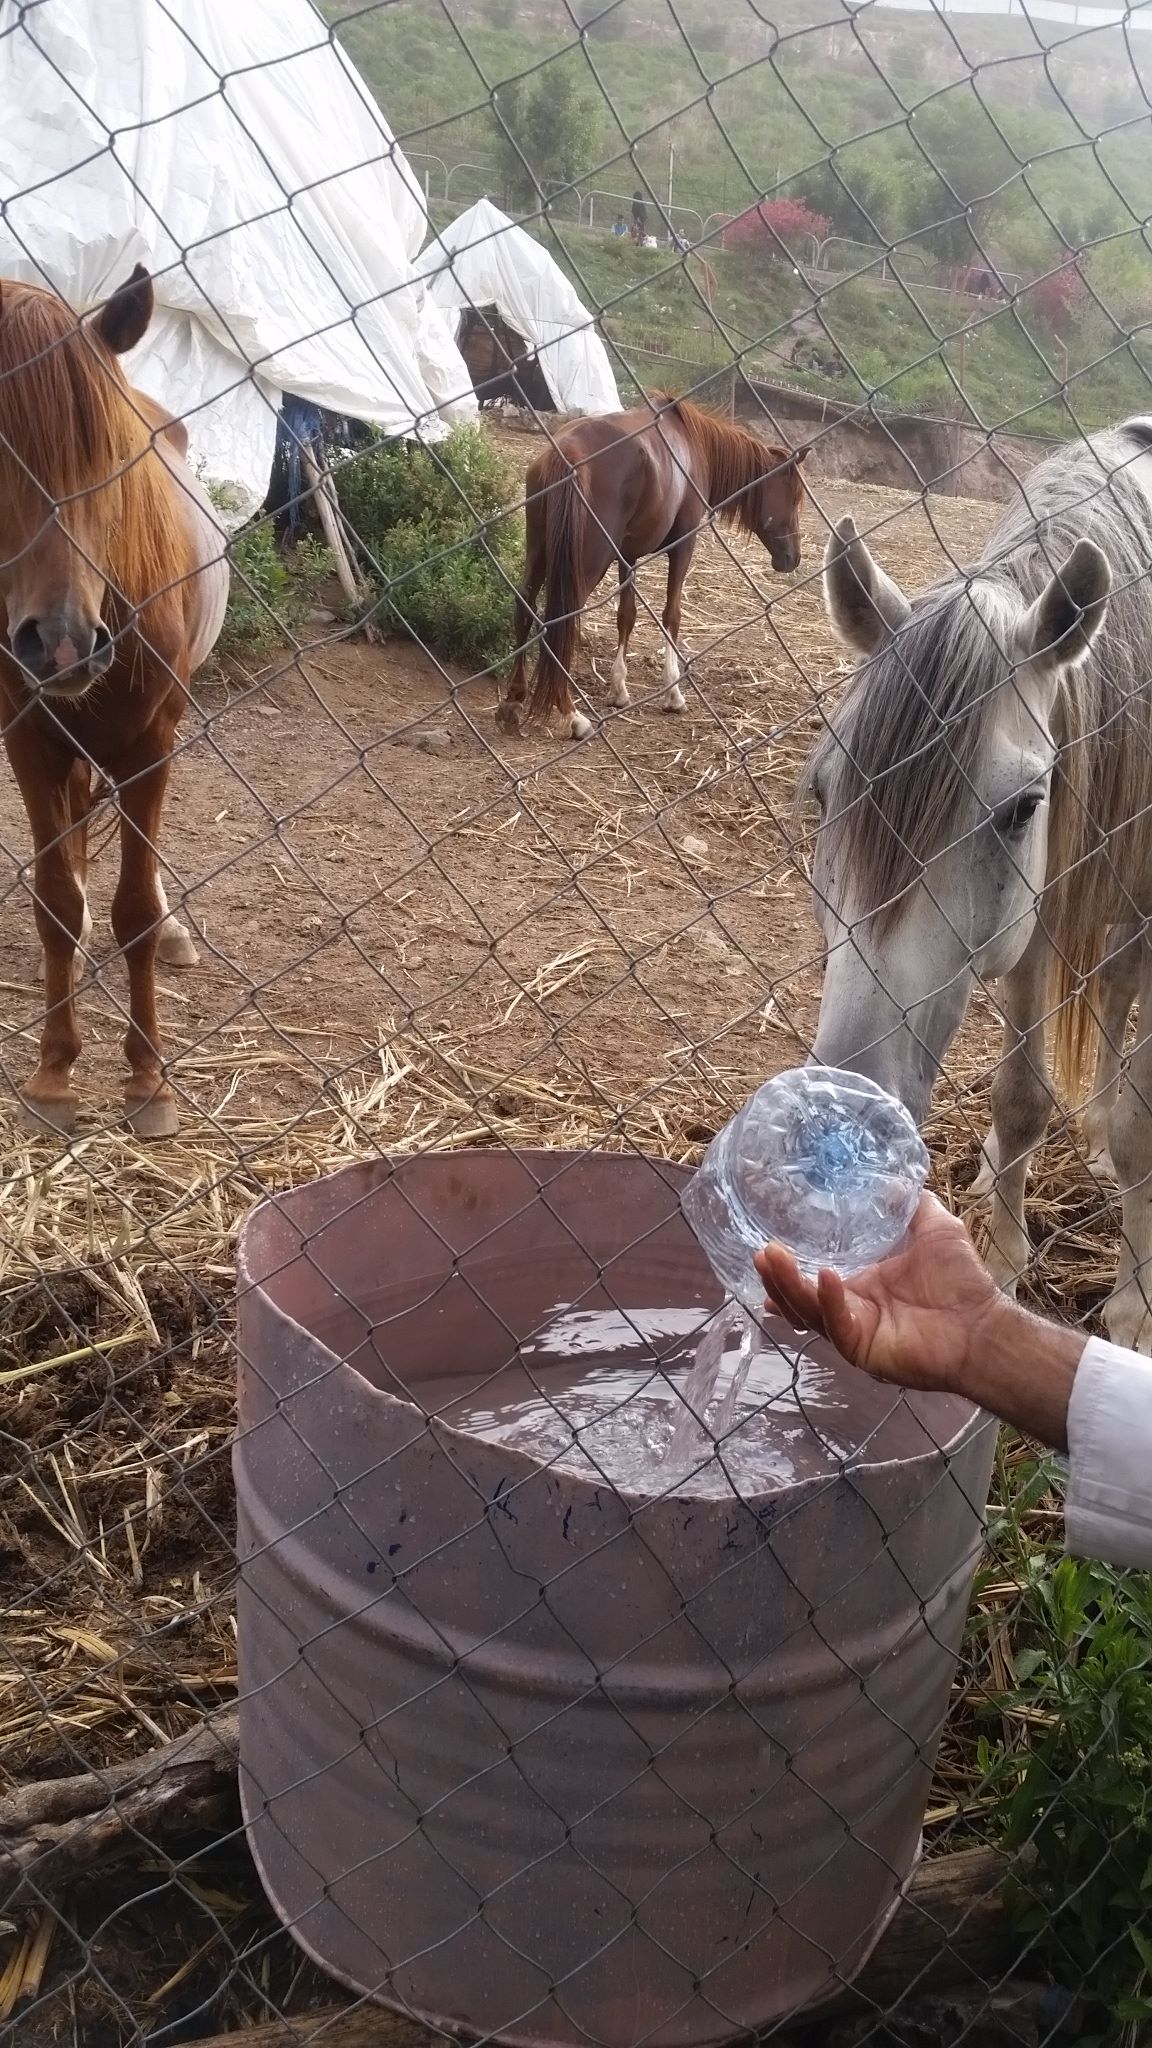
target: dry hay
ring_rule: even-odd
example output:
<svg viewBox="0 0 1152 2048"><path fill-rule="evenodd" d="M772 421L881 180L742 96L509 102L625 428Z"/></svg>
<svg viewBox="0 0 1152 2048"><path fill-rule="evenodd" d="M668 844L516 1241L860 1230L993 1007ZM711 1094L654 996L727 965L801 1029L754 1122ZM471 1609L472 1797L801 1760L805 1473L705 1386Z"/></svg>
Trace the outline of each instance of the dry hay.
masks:
<svg viewBox="0 0 1152 2048"><path fill-rule="evenodd" d="M52 1775L115 1759L189 1727L235 1691L229 1440L232 1425L231 1288L235 1233L254 1199L375 1153L493 1144L631 1147L691 1160L729 1111L728 1087L698 1071L672 1104L663 1090L613 1116L585 1076L559 1069L548 1083L510 1082L455 1041L393 1038L380 1050L376 1080L284 1129L236 1121L143 1150L127 1134L101 1133L62 1153L8 1131L4 1209L10 1223L0 1286L0 1376L8 1447L17 1446L17 1500L0 1531L5 1583L25 1582L9 1621L1 1683L10 1775ZM75 2039L112 2042L194 2013L194 2033L322 2003L331 1991L269 1915L240 1840L227 1840L178 1864L142 1849L135 1866L0 1942L0 2017L29 2008L47 1966L74 1978L69 2011ZM991 1561L982 1576L925 1822L930 1846L951 1846L987 1831L990 1805L975 1752L990 1697L1012 1690L1013 1622L1022 1591L1018 1565ZM1091 1312L1107 1286L1113 1222L1068 1130L1045 1153L1029 1212L1043 1251L1037 1303L1065 1316ZM940 1113L931 1130L936 1187L959 1206L974 1169L983 1100L976 1094ZM1022 1517L1023 1536L1044 1545L1059 1539L1059 1501L1043 1494ZM1027 1447L1004 1450L993 1498L1011 1500ZM42 2005L45 2044L70 2023L57 1996ZM39 2048L40 2023L24 2020L22 2036ZM1026 1739L1008 1714L1003 1732Z"/></svg>
<svg viewBox="0 0 1152 2048"><path fill-rule="evenodd" d="M486 1063L458 1036L385 1036L375 1078L282 1126L229 1119L145 1149L126 1130L84 1136L66 1151L5 1129L7 1171L0 1192L6 1226L0 1257L0 1397L17 1479L0 1526L0 1554L8 1584L20 1583L0 1666L7 1773L75 1771L181 1732L235 1686L229 1446L232 1425L231 1296L236 1231L256 1200L369 1156L496 1144L645 1151L691 1161L731 1111L731 1082L699 1059L671 1085L666 1073L622 1107L562 1061L546 1083ZM1065 1125L1043 1155L1029 1201L1030 1222L1042 1253L1034 1286L1037 1305L1068 1319L1093 1313L1106 1292L1116 1243L1110 1201L1087 1173L1075 1132ZM965 1096L937 1115L929 1132L940 1193L959 1207L974 1171L984 1103ZM573 970L564 956L539 971L544 996ZM770 1064L783 1065L802 1052L786 1035Z"/></svg>
<svg viewBox="0 0 1152 2048"><path fill-rule="evenodd" d="M380 1052L376 1079L284 1129L235 1122L143 1150L127 1134L103 1133L62 1154L9 1132L5 1211L11 1222L0 1289L0 1382L8 1447L16 1446L17 1500L0 1531L0 1560L8 1586L25 1582L9 1621L0 1685L10 1775L52 1775L119 1758L191 1726L235 1691L231 1478L232 1369L228 1351L234 1235L254 1199L375 1153L493 1144L631 1147L691 1160L729 1112L728 1086L698 1071L670 1102L659 1077L651 1098L613 1115L584 1075L559 1068L547 1083L510 1082L457 1041L392 1038ZM67 1997L49 1995L20 2026L31 2048L61 2037L111 2044L194 2015L193 2035L327 2002L332 1991L270 1915L239 1837L170 1861L143 1848L135 1864L0 1941L0 2018L30 2009L40 1982L72 1981ZM976 1736L988 1733L989 1700L1012 1690L1014 1620L1022 1596L1019 1542L1059 1542L1060 1502L1044 1493L1025 1510L1008 1562L991 1557L980 1581L925 1822L930 1849L986 1837L993 1803L979 1770ZM1091 1313L1106 1290L1114 1223L1067 1129L1044 1154L1029 1209L1042 1256L1035 1284L1038 1306L1069 1316ZM974 1170L984 1101L975 1093L939 1113L930 1132L936 1187L960 1207ZM1003 1446L993 1501L1008 1504L1030 1459L1026 1445ZM999 1709L1005 1737L1026 1741L1030 1727ZM798 1051L790 1039L777 1053L778 1064Z"/></svg>

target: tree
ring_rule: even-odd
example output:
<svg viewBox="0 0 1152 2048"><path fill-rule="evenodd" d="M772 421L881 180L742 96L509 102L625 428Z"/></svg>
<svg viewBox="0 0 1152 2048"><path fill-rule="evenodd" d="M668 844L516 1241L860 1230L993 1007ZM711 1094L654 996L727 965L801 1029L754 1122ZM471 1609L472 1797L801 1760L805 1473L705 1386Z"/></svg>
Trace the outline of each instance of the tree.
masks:
<svg viewBox="0 0 1152 2048"><path fill-rule="evenodd" d="M529 80L515 80L499 87L494 99L499 131L497 147L510 201L528 211L540 208L554 186L573 182L591 168L597 156L601 122L601 106L594 92L575 67L584 61L574 51L550 63Z"/></svg>

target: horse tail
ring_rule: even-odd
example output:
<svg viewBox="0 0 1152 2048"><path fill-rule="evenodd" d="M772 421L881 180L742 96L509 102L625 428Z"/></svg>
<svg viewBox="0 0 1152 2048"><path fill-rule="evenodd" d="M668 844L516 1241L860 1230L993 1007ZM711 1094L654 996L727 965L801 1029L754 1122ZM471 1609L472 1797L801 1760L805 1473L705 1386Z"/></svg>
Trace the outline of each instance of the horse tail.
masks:
<svg viewBox="0 0 1152 2048"><path fill-rule="evenodd" d="M545 561L544 630L528 714L533 721L572 708L570 673L578 638L579 619L586 594L582 584L581 567L584 558L588 505L576 469L554 448L541 457L537 470L537 486L544 495Z"/></svg>

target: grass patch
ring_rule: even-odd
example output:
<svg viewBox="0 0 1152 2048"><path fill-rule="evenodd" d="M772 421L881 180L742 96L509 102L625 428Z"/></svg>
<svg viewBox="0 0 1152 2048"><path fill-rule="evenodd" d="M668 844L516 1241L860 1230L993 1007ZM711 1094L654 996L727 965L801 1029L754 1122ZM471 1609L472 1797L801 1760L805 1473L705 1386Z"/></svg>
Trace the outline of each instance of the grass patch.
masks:
<svg viewBox="0 0 1152 2048"><path fill-rule="evenodd" d="M1062 1484L1055 1462L1006 1437L1000 1460L1000 1510L990 1515L989 1542L994 1559L977 1593L978 1634L981 1592L1009 1581L1017 1589L1014 1613L1001 1639L1002 1681L987 1691L974 1758L993 1833L1008 1849L1027 1852L1009 1886L1009 1908L1039 1970L1087 2001L1087 2031L1078 2037L1078 2048L1113 2048L1145 2038L1152 2018L1152 1704L1152 1578L1063 1555L1060 1545Z"/></svg>

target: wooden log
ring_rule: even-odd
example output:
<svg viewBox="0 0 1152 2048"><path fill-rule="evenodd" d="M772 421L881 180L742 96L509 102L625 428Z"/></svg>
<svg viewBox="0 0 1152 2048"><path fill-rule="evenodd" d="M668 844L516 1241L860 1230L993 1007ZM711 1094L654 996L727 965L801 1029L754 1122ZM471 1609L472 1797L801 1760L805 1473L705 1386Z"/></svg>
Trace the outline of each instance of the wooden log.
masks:
<svg viewBox="0 0 1152 2048"><path fill-rule="evenodd" d="M79 1776L30 1783L0 1798L0 1908L9 1909L23 1899L39 1902L92 1873L94 1865L106 1866L167 1835L213 1830L224 1833L237 1824L238 1714L233 1706L209 1716L202 1727L137 1759Z"/></svg>
<svg viewBox="0 0 1152 2048"><path fill-rule="evenodd" d="M347 600L354 610L362 612L369 602L369 593L357 574L345 537L345 526L331 472L322 453L302 442L300 446L301 462L311 495L315 503L326 542L333 557L337 577ZM384 636L373 620L365 618L360 621L361 630L370 641L378 642Z"/></svg>
<svg viewBox="0 0 1152 2048"><path fill-rule="evenodd" d="M997 1850L975 1847L922 1863L915 1872L902 1905L859 1978L821 2006L821 2014L890 2005L914 1985L922 1991L965 1984L984 1988L991 1974L1011 1965L1022 1943L1013 1937L1003 1906L1003 1883L1012 1862Z"/></svg>

